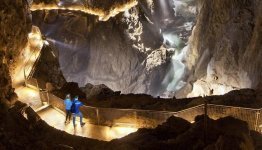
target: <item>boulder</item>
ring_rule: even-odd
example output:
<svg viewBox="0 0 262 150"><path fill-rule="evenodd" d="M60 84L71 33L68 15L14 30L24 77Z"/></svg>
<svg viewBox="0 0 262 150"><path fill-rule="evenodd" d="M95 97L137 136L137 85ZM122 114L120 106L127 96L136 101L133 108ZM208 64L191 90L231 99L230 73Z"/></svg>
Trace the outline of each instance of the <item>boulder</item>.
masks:
<svg viewBox="0 0 262 150"><path fill-rule="evenodd" d="M87 100L91 99L102 100L113 96L117 96L120 95L120 92L115 92L109 88L105 85L104 84L98 85L87 84L84 88L81 88L81 89L85 94L86 92L86 98Z"/></svg>

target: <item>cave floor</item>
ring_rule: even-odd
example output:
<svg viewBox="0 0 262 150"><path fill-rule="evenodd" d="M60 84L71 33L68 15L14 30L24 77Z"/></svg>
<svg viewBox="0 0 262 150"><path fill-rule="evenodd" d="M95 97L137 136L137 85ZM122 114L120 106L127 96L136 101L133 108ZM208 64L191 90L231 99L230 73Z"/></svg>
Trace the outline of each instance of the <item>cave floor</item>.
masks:
<svg viewBox="0 0 262 150"><path fill-rule="evenodd" d="M65 119L65 115L61 112L51 107L42 110L38 112L41 118L45 121L51 126L57 129L62 130L70 134L95 139L106 141L110 141L110 140L123 137L133 132L136 132L137 130L136 128L124 127L114 127L100 126L86 123L83 127L80 126L79 117L77 117L76 128L74 129L72 121L68 124L64 124ZM86 122L85 119L84 122Z"/></svg>

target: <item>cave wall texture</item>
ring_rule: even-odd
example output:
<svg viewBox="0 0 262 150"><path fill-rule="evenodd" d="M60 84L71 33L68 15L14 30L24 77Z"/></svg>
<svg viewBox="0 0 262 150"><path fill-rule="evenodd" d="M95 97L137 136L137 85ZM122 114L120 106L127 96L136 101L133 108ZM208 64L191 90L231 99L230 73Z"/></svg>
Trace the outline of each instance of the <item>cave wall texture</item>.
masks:
<svg viewBox="0 0 262 150"><path fill-rule="evenodd" d="M16 57L23 49L26 46L28 34L31 31L32 25L30 17L30 11L26 0L0 0L0 37L1 35L0 42L0 138L1 136L0 145L0 149L3 150L7 149L11 150L24 149L66 149L61 145L69 144L77 149L83 149L83 147L89 147L93 145L101 145L102 142L72 135L70 135L62 131L57 130L46 123L35 113L33 109L27 106L27 104L17 101L17 97L12 87L9 69L13 66L13 62ZM14 106L14 102L16 102Z"/></svg>
<svg viewBox="0 0 262 150"><path fill-rule="evenodd" d="M31 10L48 10L59 9L68 10L79 11L93 15L98 16L99 20L102 21L106 21L112 17L114 17L121 12L122 12L135 6L139 2L136 0L116 0L112 1L96 0L33 0L29 0Z"/></svg>
<svg viewBox="0 0 262 150"><path fill-rule="evenodd" d="M105 84L113 90L119 90L125 93L145 93L153 95L171 96L176 95L176 97L194 96L216 94L223 94L233 89L246 88L257 88L261 84L262 68L261 64L262 58L260 50L261 46L261 4L260 0L220 0L222 1L214 0L210 1L204 0L190 0L186 1L172 0L163 1L153 0L142 0L134 7L104 22L99 20L96 16L81 13L60 10L44 11L37 11L33 12L33 21L51 41L53 41L59 50L59 60L62 71L67 81L77 82L82 88L86 83L97 84ZM98 7L102 6L102 1L98 1L93 7ZM105 8L110 8L114 4L107 2Z"/></svg>
<svg viewBox="0 0 262 150"><path fill-rule="evenodd" d="M190 41L190 50L187 56L187 66L192 73L189 82L193 83L193 92L189 95L196 96L200 93L202 94L206 93L210 90L213 89L214 94L221 94L235 88L257 88L261 86L262 74L262 54L261 50L262 38L262 1L258 0L213 0L211 1L203 0L200 5L200 13L197 20L197 23L193 31Z"/></svg>
<svg viewBox="0 0 262 150"><path fill-rule="evenodd" d="M9 1L11 0L1 0L0 3L1 10L0 13L0 31L1 29L0 36L0 78L1 76L0 83L0 96L1 102L6 102L8 105L16 99L16 94L15 94L11 84L11 78L9 73L9 69L12 64L11 63L25 46L27 42L27 36L31 29L32 24L31 21L29 8L27 4L27 1L23 0Z"/></svg>
<svg viewBox="0 0 262 150"><path fill-rule="evenodd" d="M130 1L136 1L134 0L116 0L112 1L98 0L63 0L60 2L68 4L84 4L86 6L98 9L102 9L106 11L108 11L114 7L128 3L132 2ZM31 4L58 4L59 1L55 0L27 0L31 2Z"/></svg>
<svg viewBox="0 0 262 150"><path fill-rule="evenodd" d="M171 57L175 51L181 51L181 46L185 46L193 28L183 25L189 22L193 24L195 18L195 14L189 11L184 11L180 15L176 15L173 9L175 7L172 1L161 2L159 1L145 1L139 1L137 6L130 9L105 22L98 21L95 16L79 13L59 10L47 11L37 11L33 12L33 21L36 26L39 26L43 33L48 37L50 41L55 43L59 50L59 59L62 71L67 81L71 81L78 82L81 87L88 83L97 84L105 84L114 90L119 90L125 93L145 93L155 95L161 95L166 89L167 84L172 80L173 75L169 76L165 79L167 83L162 83L167 74L172 66L171 62ZM195 0L191 0L187 3L183 4L190 8L194 5ZM175 43L172 38L176 38L179 42ZM163 38L166 34L171 40Z"/></svg>
<svg viewBox="0 0 262 150"><path fill-rule="evenodd" d="M201 138L200 133L203 125L203 119L195 119L202 122L195 122L190 131L190 123L184 121L180 119L169 119L167 123L155 130L151 129L142 129L139 133L131 135L122 140L114 140L107 144L103 142L66 134L65 132L56 130L44 123L30 107L26 109L27 119L23 116L22 112L26 105L19 102L8 111L3 109L1 104L0 115L0 133L1 137L0 144L0 149L70 149L67 145L74 147L76 149L117 149L157 148L161 149L168 146L172 149L179 146L183 149L188 148L188 145L193 146L197 145L197 148L203 148L203 142L200 140L192 140L192 137L196 139ZM9 67L12 65L11 60L15 58L15 54L19 53L24 47L27 41L27 36L31 29L31 25L29 12L26 0L1 0L0 5L1 9L0 14L0 28L1 32L0 47L0 102L6 101L8 104L14 95L11 85L11 79L9 73ZM247 29L249 34L244 31L243 36L250 40L246 43L241 41L237 44L242 44L246 45L245 52L239 53L245 56L237 59L248 60L241 63L241 69L244 68L248 76L249 74L256 75L251 78L253 86L257 85L256 80L261 80L261 74L257 73L261 70L261 59L259 50L261 46L261 15L261 2L257 1L229 1L224 0L216 2L206 0L202 7L208 10L220 10L217 8L230 6L230 10L241 10L247 7L251 9L253 21L253 27ZM58 18L56 14L54 18L47 17L43 19L50 24L45 25L56 27L54 30L58 30L63 38L58 38L69 42L62 41L62 43L71 44L66 46L78 46L78 43L73 44L82 40L67 39L65 33L69 32L72 37L71 30L76 31L77 37L81 37L86 40L95 41L87 46L100 47L94 43L103 44L102 40L97 34L102 32L99 30L104 30L105 39L110 39L111 35L118 36L118 40L125 40L122 30L134 30L127 27L112 28L112 26L122 24L117 18L112 20L107 23L103 22L99 22L96 29L93 29L94 25L96 19L89 16L83 21L90 21L87 28L76 28L80 26L78 21L84 19L78 16L65 14L66 20L73 23L63 28L63 23L56 25L50 23ZM141 44L146 42L135 33L127 36L135 37L131 42L136 41L135 47L141 46L131 51L133 44L127 45L118 41L114 41L121 46L125 45L123 54L114 56L128 61L130 65L122 64L125 66L132 66L131 62L140 63L145 59L148 60L153 59L153 62L162 62L155 66L151 67L151 63L145 63L141 70L145 70L150 73L150 70L156 70L155 74L148 75L157 78L162 78L158 75L163 73L161 65L165 63L165 57L161 55L166 53L167 48L162 48L162 43L157 42L153 44L149 42L149 46L145 43L146 47L154 48L148 52ZM207 148L213 149L217 145L223 149L227 148L234 149L246 147L248 149L252 148L252 142L249 136L250 132L247 128L246 123L234 121L233 126L226 126L221 118L219 126L223 126L222 130L216 131L217 126L210 126L212 136L208 137L213 137L215 132L218 138L212 138ZM220 34L220 32L212 33L212 20L206 28L202 28L199 24L201 21L201 17L208 15L203 11L198 19L200 20L197 24L192 39L197 38L195 42L204 47L211 46L209 34ZM187 66L191 70L195 70L200 73L194 73L195 78L205 76L207 65L204 65L203 69L194 69L201 60L199 55L203 54L205 50L201 46L189 52L197 54L192 64ZM151 31L150 37L154 39L162 38L158 36L158 31L155 32ZM228 131L232 129L239 129L229 134L225 132L221 133L222 137L216 133L224 130ZM91 33L84 36L80 33L90 28ZM234 27L219 36L225 37L227 33L233 32ZM62 56L63 50L70 52L71 49L64 46L60 53ZM104 57L119 53L119 50L113 53L107 52ZM78 59L69 60L69 66L74 64ZM149 80L151 78L143 77L133 78L134 82L141 78ZM117 68L124 62L118 62L114 59L114 63L118 63ZM145 17L142 23L150 25ZM88 52L87 53L94 56L97 55L96 52ZM227 66L223 65L224 69L229 66L235 64L230 62ZM95 58L89 62L97 61L101 61L101 59ZM52 16L52 13L57 14L57 10L47 14ZM40 12L38 15L44 17L47 15ZM130 67L127 73L132 72L134 68ZM138 26L142 22L138 21L134 23ZM200 31L206 33L205 36L201 36ZM170 128L174 129L174 133L170 134ZM113 71L102 68L111 74ZM110 60L104 59L108 61L103 63L110 64ZM180 132L182 137L176 139ZM67 55L76 53L76 50L75 50ZM102 24L107 24L105 30ZM94 36L95 38L91 39L87 36ZM135 8L129 11L137 11ZM134 15L134 19L140 15ZM213 38L214 42L219 38ZM259 135L257 141L262 138ZM224 28L231 27L230 24ZM145 81L140 81L137 83L143 83ZM179 126L183 128L178 131ZM244 23L244 27L249 26ZM107 45L112 41L107 41ZM156 55L162 57L152 57ZM171 138L161 138L167 136ZM212 57L217 58L215 54ZM222 79L218 76L218 80ZM229 124L232 125L232 120ZM55 35L54 33L50 38ZM84 52L80 52L82 55Z"/></svg>
<svg viewBox="0 0 262 150"><path fill-rule="evenodd" d="M167 26L174 26L180 22L176 21L172 22L172 18L179 20L173 10L171 5L167 5L168 11L162 12L162 5L157 1L140 1L137 6L105 22L98 21L96 17L89 15L78 13L71 13L64 11L45 11L34 12L34 23L40 26L44 32L50 39L55 41L60 52L60 62L64 75L68 81L74 81L85 87L85 83L100 84L105 84L115 90L120 90L125 93L146 93L154 95L162 94L166 90L166 86L162 82L166 77L171 66L171 57L174 52L173 47L169 47L162 34L171 29ZM197 96L203 94L207 94L212 88L215 94L220 94L236 88L257 88L261 85L262 71L261 61L262 55L260 50L261 46L261 7L261 1L257 0L251 0L211 1L199 0L197 3L198 14L196 18L196 24L188 44L187 58L184 60L188 71L183 80L187 81L187 85L183 90L182 97L189 93L189 96ZM30 17L28 10L27 1L18 1L13 2L7 1L2 1L1 22L1 29L6 29L0 33L2 38L0 42L3 73L3 78L2 80L4 93L12 93L10 84L11 80L8 76L8 67L9 61L18 51L22 49L27 41L26 35L31 28ZM106 6L112 6L111 3ZM192 93L189 92L193 89Z"/></svg>

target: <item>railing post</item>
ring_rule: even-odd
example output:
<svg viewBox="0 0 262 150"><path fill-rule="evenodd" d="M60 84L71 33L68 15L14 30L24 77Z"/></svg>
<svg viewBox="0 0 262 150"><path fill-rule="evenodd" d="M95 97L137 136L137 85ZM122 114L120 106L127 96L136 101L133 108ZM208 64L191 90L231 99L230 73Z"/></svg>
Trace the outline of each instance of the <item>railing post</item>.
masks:
<svg viewBox="0 0 262 150"><path fill-rule="evenodd" d="M23 69L24 75L24 79L26 82L26 76L25 71L25 67Z"/></svg>
<svg viewBox="0 0 262 150"><path fill-rule="evenodd" d="M204 99L204 104L205 102L204 107L204 142L206 146L207 143L207 101L208 100Z"/></svg>
<svg viewBox="0 0 262 150"><path fill-rule="evenodd" d="M258 122L260 114L259 109L256 113L256 118L255 127L255 131L258 131L259 126L258 128L259 125Z"/></svg>
<svg viewBox="0 0 262 150"><path fill-rule="evenodd" d="M47 101L48 99L47 104L50 105L50 102L49 91L46 91L47 97Z"/></svg>
<svg viewBox="0 0 262 150"><path fill-rule="evenodd" d="M137 111L134 111L135 121L135 127L138 127L138 122L137 115Z"/></svg>
<svg viewBox="0 0 262 150"><path fill-rule="evenodd" d="M35 79L37 88L40 92L39 83L38 85L38 81L39 80Z"/></svg>
<svg viewBox="0 0 262 150"><path fill-rule="evenodd" d="M97 107L96 109L96 113L97 121L97 125L101 124L100 123L99 113L99 109Z"/></svg>

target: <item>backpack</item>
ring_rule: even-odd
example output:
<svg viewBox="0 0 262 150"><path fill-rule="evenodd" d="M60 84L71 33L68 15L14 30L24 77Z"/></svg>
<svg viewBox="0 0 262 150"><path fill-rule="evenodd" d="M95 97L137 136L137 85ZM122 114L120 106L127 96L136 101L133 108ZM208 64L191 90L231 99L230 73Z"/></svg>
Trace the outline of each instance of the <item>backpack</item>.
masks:
<svg viewBox="0 0 262 150"><path fill-rule="evenodd" d="M71 113L75 113L76 111L75 101L74 103L73 101L71 108L70 109Z"/></svg>

